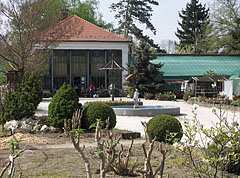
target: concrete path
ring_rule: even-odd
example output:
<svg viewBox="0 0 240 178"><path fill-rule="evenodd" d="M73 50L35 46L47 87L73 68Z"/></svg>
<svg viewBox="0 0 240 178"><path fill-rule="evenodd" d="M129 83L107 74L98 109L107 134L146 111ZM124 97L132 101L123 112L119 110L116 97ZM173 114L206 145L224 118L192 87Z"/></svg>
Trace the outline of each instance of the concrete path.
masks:
<svg viewBox="0 0 240 178"><path fill-rule="evenodd" d="M181 115L176 117L180 120L182 124L187 120L193 120L192 105L185 103L187 102L179 101L164 101L150 100L146 100L142 99L143 105L148 106L155 105L176 106L180 107L180 111ZM143 128L141 124L141 120L146 122L152 118L150 117L126 116L117 116L117 123L115 128L123 130L125 130L141 132L142 136L144 133ZM217 122L218 122L218 118L212 112L212 108L205 107L199 106L197 110L196 109L197 117L201 123L208 128L210 127ZM41 103L40 103L36 112L36 115L47 115L48 106L51 100L52 99L46 98L45 100L45 97ZM81 98L80 97L79 102L83 104L88 101L111 100L111 98ZM225 115L228 119L232 118L235 113L235 118L239 120L240 122L240 112L233 113L229 111ZM132 101L132 99L128 98L121 98L124 101ZM120 100L120 98L116 98L114 99L116 100Z"/></svg>

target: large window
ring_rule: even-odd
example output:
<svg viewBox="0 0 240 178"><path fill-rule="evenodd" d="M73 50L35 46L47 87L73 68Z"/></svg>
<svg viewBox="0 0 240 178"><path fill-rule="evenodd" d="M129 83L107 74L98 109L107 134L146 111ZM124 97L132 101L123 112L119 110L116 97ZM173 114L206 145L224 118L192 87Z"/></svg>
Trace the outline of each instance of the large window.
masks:
<svg viewBox="0 0 240 178"><path fill-rule="evenodd" d="M72 76L86 76L87 74L87 51L79 51L75 50L77 51L72 51L71 54L71 64L72 72L71 70Z"/></svg>
<svg viewBox="0 0 240 178"><path fill-rule="evenodd" d="M103 51L98 50L100 51L90 51L90 72L89 70L90 76L90 83L94 84L97 88L105 85L105 71L100 71L99 69L104 67L106 63L105 62L105 51L101 50Z"/></svg>
<svg viewBox="0 0 240 178"><path fill-rule="evenodd" d="M53 68L54 84L54 88L56 89L60 88L63 84L65 82L69 84L69 76L70 72L69 63L69 55L70 55L69 51L61 50L56 50L55 52L54 50L53 63Z"/></svg>
<svg viewBox="0 0 240 178"><path fill-rule="evenodd" d="M113 56L114 61L116 61L121 67L122 65L122 51L120 50L111 50L113 51L108 51L108 60L109 62L112 58ZM114 71L114 79L115 87L118 88L122 88L122 72L121 70L118 70ZM112 72L109 72L108 80L108 84L109 86L112 82Z"/></svg>

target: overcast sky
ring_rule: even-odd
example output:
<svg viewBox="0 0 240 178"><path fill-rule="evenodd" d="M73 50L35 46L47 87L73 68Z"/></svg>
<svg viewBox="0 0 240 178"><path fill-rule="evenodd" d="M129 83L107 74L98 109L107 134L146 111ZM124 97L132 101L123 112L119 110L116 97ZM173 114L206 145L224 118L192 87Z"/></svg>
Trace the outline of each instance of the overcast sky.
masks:
<svg viewBox="0 0 240 178"><path fill-rule="evenodd" d="M175 37L175 32L178 26L177 22L179 18L178 12L182 10L183 9L185 9L187 2L190 2L190 0L159 0L157 1L161 4L159 6L155 7L154 8L153 16L152 17L152 21L151 21L157 30L157 34L155 35L151 35L153 33L146 31L145 30L146 34L147 34L151 36L152 39L154 39L155 43L160 43L161 40L167 40L169 39L174 40L178 40L176 36ZM114 12L110 12L110 8L109 10L110 5L114 2L116 2L116 0L99 0L100 2L99 6L99 10L103 15L103 19L108 22L113 22L116 26L117 24L117 19L114 18ZM198 0L203 4L209 5L208 4L208 2L214 1L212 0Z"/></svg>

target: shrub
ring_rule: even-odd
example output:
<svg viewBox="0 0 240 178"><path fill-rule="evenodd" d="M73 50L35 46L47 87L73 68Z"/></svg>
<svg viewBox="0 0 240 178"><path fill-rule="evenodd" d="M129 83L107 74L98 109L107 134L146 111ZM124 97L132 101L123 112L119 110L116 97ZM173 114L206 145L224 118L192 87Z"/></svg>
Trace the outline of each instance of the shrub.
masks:
<svg viewBox="0 0 240 178"><path fill-rule="evenodd" d="M83 118L82 120L81 127L88 130L89 126L95 123L96 123L97 119L101 119L104 123L103 127L106 127L105 122L108 118L109 116L109 129L114 128L116 124L116 116L113 109L108 105L104 103L96 102L92 102L94 103L89 103L89 104L86 108L83 114Z"/></svg>
<svg viewBox="0 0 240 178"><path fill-rule="evenodd" d="M55 95L54 95L50 104L49 105L48 110L48 114L50 125L57 128L63 128L64 124L64 119L71 119L74 112L79 106L78 101L79 100L77 95L76 91L71 88L71 86L65 83L58 89L58 90Z"/></svg>
<svg viewBox="0 0 240 178"><path fill-rule="evenodd" d="M183 98L184 101L187 101L191 95L192 96L194 95L190 92L186 92L188 93L184 93Z"/></svg>
<svg viewBox="0 0 240 178"><path fill-rule="evenodd" d="M21 82L14 93L10 92L6 93L5 97L3 101L4 115L3 117L5 122L11 120L20 120L24 118L25 117L30 117L34 115L34 111L36 110L39 103L41 102L42 98L42 94L41 83L39 79L38 80L37 75L29 75L31 76L27 77L23 80Z"/></svg>
<svg viewBox="0 0 240 178"><path fill-rule="evenodd" d="M175 117L168 115L158 115L154 117L148 122L149 126L149 134L152 139L156 136L156 140L161 142L173 144L173 141L170 141L165 137L169 138L167 135L170 133L176 133L174 139L177 139L177 141L180 141L183 135L183 132L181 124Z"/></svg>
<svg viewBox="0 0 240 178"><path fill-rule="evenodd" d="M154 94L150 93L145 93L144 96L145 99L154 99L155 95L154 97Z"/></svg>
<svg viewBox="0 0 240 178"><path fill-rule="evenodd" d="M31 75L23 80L20 84L18 88L18 91L29 94L28 97L28 102L32 103L34 104L34 108L36 111L38 104L42 101L43 93L42 88L42 84L38 76L38 75L33 74L35 75Z"/></svg>

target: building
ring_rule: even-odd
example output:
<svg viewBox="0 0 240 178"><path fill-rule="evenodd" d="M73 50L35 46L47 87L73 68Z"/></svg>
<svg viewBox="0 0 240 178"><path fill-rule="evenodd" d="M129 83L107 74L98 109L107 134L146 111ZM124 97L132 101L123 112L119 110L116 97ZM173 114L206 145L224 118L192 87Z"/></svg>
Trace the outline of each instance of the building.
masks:
<svg viewBox="0 0 240 178"><path fill-rule="evenodd" d="M161 69L164 73L162 78L166 81L166 85L164 87L165 90L185 90L187 86L188 81L193 77L203 77L206 72L211 71L217 74L225 74L229 78L233 72L240 69L240 55L187 55L169 54L157 55L157 59L153 60L153 63L165 63Z"/></svg>
<svg viewBox="0 0 240 178"><path fill-rule="evenodd" d="M70 29L66 33L57 39L57 43L53 48L52 52L47 61L42 73L43 89L49 91L55 91L65 82L69 84L77 91L80 96L86 91L91 84L96 88L107 88L111 83L112 74L107 71L100 71L99 69L105 66L112 57L121 67L127 68L128 58L128 50L129 40L116 35L88 22L81 18L75 15L74 15L63 20L58 24L45 32L48 35L58 30L60 26L66 29L73 24L78 24L74 28ZM127 73L127 71L116 71L114 75L115 79L115 88L122 88L122 84L124 81L124 77Z"/></svg>

